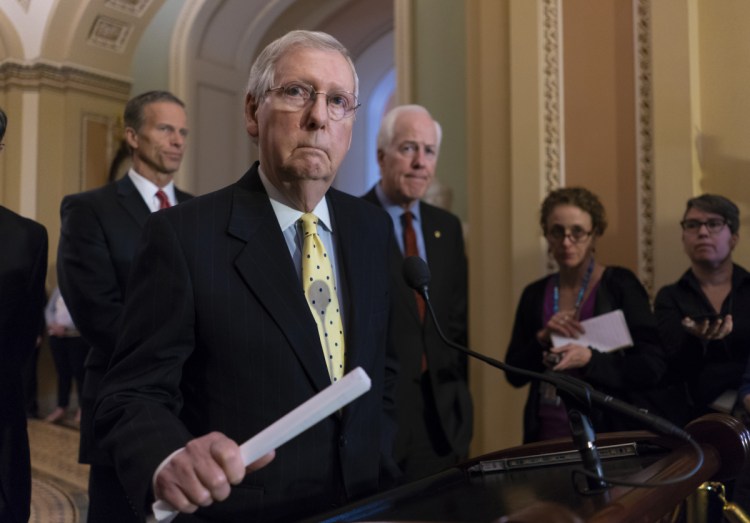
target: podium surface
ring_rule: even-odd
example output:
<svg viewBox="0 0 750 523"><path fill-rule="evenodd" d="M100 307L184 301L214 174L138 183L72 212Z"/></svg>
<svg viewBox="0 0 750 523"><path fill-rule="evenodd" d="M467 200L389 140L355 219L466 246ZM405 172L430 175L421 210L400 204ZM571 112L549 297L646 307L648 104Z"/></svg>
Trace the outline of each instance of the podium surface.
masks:
<svg viewBox="0 0 750 523"><path fill-rule="evenodd" d="M686 429L699 444L704 454L704 462L691 477L677 483L651 488L612 486L597 492L587 492L586 479L573 473L583 468L569 438L514 447L476 458L432 476L354 503L342 509L306 520L320 522L410 521L435 522L569 522L606 523L658 521L671 513L706 480L725 481L736 477L750 453L750 435L741 422L729 416L714 414L697 419ZM599 435L597 439L605 477L638 482L669 482L691 471L697 463L697 453L692 446L681 441L644 432L623 432Z"/></svg>

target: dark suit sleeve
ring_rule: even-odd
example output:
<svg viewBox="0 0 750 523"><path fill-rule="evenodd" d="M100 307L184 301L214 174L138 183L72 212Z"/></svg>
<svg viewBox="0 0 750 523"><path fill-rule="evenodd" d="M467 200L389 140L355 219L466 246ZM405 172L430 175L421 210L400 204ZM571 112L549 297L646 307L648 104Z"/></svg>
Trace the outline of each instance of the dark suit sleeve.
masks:
<svg viewBox="0 0 750 523"><path fill-rule="evenodd" d="M42 329L45 300L45 283L47 270L48 240L46 229L40 224L18 216L0 207L0 222L7 220L7 223L0 223L0 249L4 249L0 263L0 306L0 352L7 354L17 361L22 362L32 353Z"/></svg>
<svg viewBox="0 0 750 523"><path fill-rule="evenodd" d="M468 288L468 270L463 237L460 221L456 217L453 221L451 235L454 239L452 249L452 264L450 271L452 286L450 296L450 308L447 325L452 341L463 346L468 346ZM468 380L468 358L462 354L458 360L461 367L459 371L464 380Z"/></svg>
<svg viewBox="0 0 750 523"><path fill-rule="evenodd" d="M380 471L379 488L383 490L395 486L401 477L401 472L394 458L394 446L398 427L396 415L396 391L399 368L398 360L395 353L394 344L390 330L388 329L386 348L383 393L383 406L381 420L380 463Z"/></svg>
<svg viewBox="0 0 750 523"><path fill-rule="evenodd" d="M156 212L149 220L134 260L129 295L123 314L123 328L100 394L95 413L95 433L102 447L112 455L119 476L127 493L139 507L146 508L152 499L151 484L153 474L161 461L193 437L177 417L183 403L180 388L184 362L192 352L194 344L193 297L185 260L171 225Z"/></svg>
<svg viewBox="0 0 750 523"><path fill-rule="evenodd" d="M100 349L114 347L116 342L117 323L123 307L123 297L118 282L116 272L101 222L90 201L76 196L67 196L61 204L61 235L58 249L57 266L59 284L63 297L76 325L89 344ZM99 366L106 367L105 361Z"/></svg>
<svg viewBox="0 0 750 523"><path fill-rule="evenodd" d="M46 299L46 292L45 287L48 263L48 237L46 229L41 226L37 228L35 243L38 247L32 271L32 281L29 291L29 295L31 298L31 313L30 320L32 323L29 335L32 346L36 346L37 338L43 330L44 324L44 310Z"/></svg>

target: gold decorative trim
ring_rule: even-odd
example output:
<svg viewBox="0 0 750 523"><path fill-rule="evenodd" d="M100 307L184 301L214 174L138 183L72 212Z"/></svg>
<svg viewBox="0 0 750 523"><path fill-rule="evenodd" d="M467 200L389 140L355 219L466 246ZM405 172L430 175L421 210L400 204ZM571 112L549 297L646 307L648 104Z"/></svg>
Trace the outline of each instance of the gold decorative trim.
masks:
<svg viewBox="0 0 750 523"><path fill-rule="evenodd" d="M543 124L544 184L544 190L545 194L560 187L563 182L564 134L562 104L562 88L561 48L562 42L560 12L560 0L541 0L542 18L542 69L541 73L543 82L542 91L543 100L542 109Z"/></svg>
<svg viewBox="0 0 750 523"><path fill-rule="evenodd" d="M638 268L640 278L650 296L654 296L655 277L654 272L654 209L653 156L654 152L653 135L653 95L651 33L651 0L633 0L634 13L636 85L636 124L638 211Z"/></svg>
<svg viewBox="0 0 750 523"><path fill-rule="evenodd" d="M131 24L112 18L104 16L97 16L93 24L87 40L87 44L119 53L123 53L133 29Z"/></svg>
<svg viewBox="0 0 750 523"><path fill-rule="evenodd" d="M540 0L542 16L541 74L542 82L542 106L541 110L543 129L542 133L543 141L542 147L543 153L543 196L560 187L564 182L564 137L562 92L563 84L561 61L562 51L562 33L560 0ZM548 251L546 259L546 268L548 272L553 272L558 269Z"/></svg>
<svg viewBox="0 0 750 523"><path fill-rule="evenodd" d="M15 87L23 89L41 88L42 87L63 90L75 90L127 101L130 95L131 82L114 78L69 66L63 66L40 62L32 64L24 64L12 61L6 61L0 64L0 90Z"/></svg>

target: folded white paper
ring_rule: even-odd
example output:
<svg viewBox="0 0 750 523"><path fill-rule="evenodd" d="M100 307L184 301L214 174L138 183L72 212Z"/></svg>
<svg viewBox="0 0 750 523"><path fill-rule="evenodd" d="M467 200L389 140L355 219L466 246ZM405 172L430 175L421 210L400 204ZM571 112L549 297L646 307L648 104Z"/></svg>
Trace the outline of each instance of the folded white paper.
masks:
<svg viewBox="0 0 750 523"><path fill-rule="evenodd" d="M245 466L249 465L272 450L277 448L320 421L343 407L366 392L371 388L371 381L368 375L361 367L357 367L342 378L297 407L241 445L240 449ZM161 500L157 500L152 506L155 518L161 523L167 523L173 520L178 514L169 504Z"/></svg>
<svg viewBox="0 0 750 523"><path fill-rule="evenodd" d="M551 337L553 346L558 347L570 343L587 346L601 352L608 352L623 348L632 346L633 342L622 309L617 310L587 319L580 322L585 330L584 334L577 338L564 337L553 333Z"/></svg>

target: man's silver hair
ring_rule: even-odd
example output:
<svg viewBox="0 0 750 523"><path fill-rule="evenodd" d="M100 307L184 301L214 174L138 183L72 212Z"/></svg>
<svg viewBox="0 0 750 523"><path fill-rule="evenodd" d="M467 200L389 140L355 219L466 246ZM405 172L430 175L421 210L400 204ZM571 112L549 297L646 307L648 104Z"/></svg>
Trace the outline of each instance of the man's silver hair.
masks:
<svg viewBox="0 0 750 523"><path fill-rule="evenodd" d="M439 122L434 119L426 108L420 105L414 104L398 106L390 110L382 119L377 138L377 150L383 150L392 143L394 132L394 128L396 121L401 114L408 112L420 112L425 114L431 118L435 124L437 140L437 152L439 153L442 136L442 130Z"/></svg>
<svg viewBox="0 0 750 523"><path fill-rule="evenodd" d="M359 82L355 67L348 50L334 37L324 32L301 30L294 30L272 42L263 50L252 65L247 86L246 94L250 94L257 104L263 99L268 89L274 87L276 64L286 53L295 48L309 48L327 51L337 51L345 57L350 66L354 81L354 94L358 97Z"/></svg>

